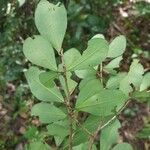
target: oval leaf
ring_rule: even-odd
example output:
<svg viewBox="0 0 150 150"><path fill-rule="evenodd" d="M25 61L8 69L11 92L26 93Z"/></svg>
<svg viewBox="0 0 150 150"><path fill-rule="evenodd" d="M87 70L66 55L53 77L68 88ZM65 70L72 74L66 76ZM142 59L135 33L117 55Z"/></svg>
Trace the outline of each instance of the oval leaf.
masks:
<svg viewBox="0 0 150 150"><path fill-rule="evenodd" d="M101 38L93 38L95 39L91 39L88 43L88 46L86 50L85 50L80 58L75 61L74 62L70 67L69 70L81 70L86 69L90 67L94 67L99 64L103 61L104 61L107 55L108 50L108 48L109 50L107 41Z"/></svg>
<svg viewBox="0 0 150 150"><path fill-rule="evenodd" d="M77 104L76 107L77 111L81 111L88 112L94 115L103 116L107 116L113 114L113 110L116 109L115 111L118 111L123 105L127 99L127 98L121 91L117 90L101 90L101 91L94 95L92 95L88 97L84 98L84 96L81 100L80 96L77 100ZM85 93L89 93L90 91L84 91ZM95 85L93 83L94 87L95 89ZM92 90L91 86L90 85L91 90Z"/></svg>
<svg viewBox="0 0 150 150"><path fill-rule="evenodd" d="M47 87L53 83L53 80L58 78L59 74L56 72L50 71L48 72L41 72L39 75L39 79L41 83Z"/></svg>
<svg viewBox="0 0 150 150"><path fill-rule="evenodd" d="M108 69L112 69L120 67L119 66L120 61L122 60L122 56L120 56L116 58L109 62L104 68Z"/></svg>
<svg viewBox="0 0 150 150"><path fill-rule="evenodd" d="M106 88L111 89L115 89L119 88L120 83L124 78L127 74L128 73L122 72L120 73L119 73L115 76L111 76L107 82L106 87Z"/></svg>
<svg viewBox="0 0 150 150"><path fill-rule="evenodd" d="M76 70L75 73L79 78L84 79L82 78L86 79L84 78L96 77L97 70L93 68L88 68L90 69L80 70Z"/></svg>
<svg viewBox="0 0 150 150"><path fill-rule="evenodd" d="M131 84L133 84L135 88L135 89L139 90L143 77L144 70L143 66L139 63L139 61L135 59L134 61L133 59L132 65L131 63L130 69L128 73L123 79L122 81L121 79L120 86L121 87L119 87L121 91L123 91L127 96L131 91L132 93L132 89Z"/></svg>
<svg viewBox="0 0 150 150"><path fill-rule="evenodd" d="M65 64L67 68L67 69L71 67L69 66L72 66L74 62L78 60L80 57L81 59L81 54L80 53L77 49L73 48L72 48L68 50L64 53L64 58Z"/></svg>
<svg viewBox="0 0 150 150"><path fill-rule="evenodd" d="M41 72L38 68L34 67L30 67L26 73L25 71L25 75L27 79L29 86L31 90L31 91L36 98L43 101L48 101L55 102L53 101L59 102L63 102L63 98L61 94L54 83L52 82L50 82L54 84L49 85L49 87L44 86L40 81L39 79L39 75Z"/></svg>
<svg viewBox="0 0 150 150"><path fill-rule="evenodd" d="M54 52L52 47L50 43L41 36L34 36L33 40L32 38L27 38L24 43L23 47L23 51L28 60L32 62L32 63L43 67L46 68L56 71L57 69L57 68Z"/></svg>
<svg viewBox="0 0 150 150"><path fill-rule="evenodd" d="M35 23L41 35L50 41L53 47L58 51L60 51L62 47L62 44L66 30L67 26L67 15L66 10L63 4L59 3L56 5L53 4L48 2L47 0L44 0L39 3L35 12Z"/></svg>
<svg viewBox="0 0 150 150"><path fill-rule="evenodd" d="M76 108L80 107L84 102L94 95L100 92L103 88L102 84L101 84L100 80L96 79L92 79L90 80L86 83L84 85L80 90L80 92L78 96L76 104ZM94 86L94 88L90 88L92 87Z"/></svg>
<svg viewBox="0 0 150 150"><path fill-rule="evenodd" d="M146 89L150 86L150 73L146 73L143 78L142 81L141 85L140 86L140 91L142 91Z"/></svg>
<svg viewBox="0 0 150 150"><path fill-rule="evenodd" d="M56 122L56 121L64 119L66 116L67 115L58 108L51 104L45 103L41 102L43 103L39 103L33 106L32 111L31 109L31 114L35 116L38 116L41 122L44 123L49 123Z"/></svg>
<svg viewBox="0 0 150 150"><path fill-rule="evenodd" d="M63 139L69 134L69 130L67 125L62 122L58 122L50 124L47 126L48 134L55 136L57 136Z"/></svg>
<svg viewBox="0 0 150 150"><path fill-rule="evenodd" d="M126 46L126 40L125 36L121 35L119 36L118 36L110 43L109 48L109 49L107 57L111 57L112 58L117 57L123 54L125 50Z"/></svg>

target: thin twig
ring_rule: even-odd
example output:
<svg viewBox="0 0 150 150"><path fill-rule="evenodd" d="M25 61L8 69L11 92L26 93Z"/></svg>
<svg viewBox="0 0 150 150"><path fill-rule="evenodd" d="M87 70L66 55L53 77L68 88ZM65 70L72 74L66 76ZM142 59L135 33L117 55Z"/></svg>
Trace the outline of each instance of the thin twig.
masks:
<svg viewBox="0 0 150 150"><path fill-rule="evenodd" d="M104 128L114 120L115 120L120 113L125 109L128 104L129 104L130 100L128 100L118 112L116 115L111 118L111 119L98 129L99 131L103 129Z"/></svg>
<svg viewBox="0 0 150 150"><path fill-rule="evenodd" d="M72 118L73 114L72 107L71 108L70 99L71 99L70 96L69 88L67 78L67 70L64 59L63 50L61 50L60 54L63 67L63 75L65 82L66 89L67 93L66 98L64 98L64 101L67 109L69 121L69 150L72 150L73 140L73 116Z"/></svg>
<svg viewBox="0 0 150 150"><path fill-rule="evenodd" d="M91 137L93 137L93 134L86 128L75 118L73 119L76 121L77 125L81 127L83 131L89 135Z"/></svg>
<svg viewBox="0 0 150 150"><path fill-rule="evenodd" d="M75 121L76 122L78 126L80 126L84 132L85 132L91 137L93 136L91 132L89 131L83 126L82 125L76 118L73 112L73 110L70 103L70 98L71 100L70 95L70 93L68 85L67 76L67 70L64 59L63 50L60 52L60 54L63 67L63 76L65 81L66 91L67 91L66 94L67 94L65 99L64 100L65 104L67 108L69 121L70 121L69 126L70 130L69 128L69 145L68 143L69 150L72 150L73 134L73 121Z"/></svg>
<svg viewBox="0 0 150 150"><path fill-rule="evenodd" d="M92 147L94 143L94 141L100 131L107 126L114 120L115 120L120 113L125 109L128 104L129 104L130 100L129 100L123 105L122 109L121 107L120 109L116 115L114 116L103 125L102 126L102 122L101 121L98 127L93 136L93 137L90 138L89 143L89 150L92 150Z"/></svg>
<svg viewBox="0 0 150 150"><path fill-rule="evenodd" d="M103 63L101 61L101 65L100 63L97 68L97 72L98 80L99 78L103 86Z"/></svg>
<svg viewBox="0 0 150 150"><path fill-rule="evenodd" d="M103 84L103 64L101 62L100 67L100 75L102 86Z"/></svg>

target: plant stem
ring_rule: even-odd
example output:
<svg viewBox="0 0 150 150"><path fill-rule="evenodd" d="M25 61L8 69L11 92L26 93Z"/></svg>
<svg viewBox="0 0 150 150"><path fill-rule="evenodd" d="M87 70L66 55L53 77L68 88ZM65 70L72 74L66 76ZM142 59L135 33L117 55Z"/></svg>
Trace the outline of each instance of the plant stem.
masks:
<svg viewBox="0 0 150 150"><path fill-rule="evenodd" d="M98 65L97 72L98 77L100 80L100 81L102 84L103 86L103 63L101 62L102 63Z"/></svg>
<svg viewBox="0 0 150 150"><path fill-rule="evenodd" d="M91 137L93 137L93 134L86 128L75 118L74 119L79 127L81 127L84 132L86 133Z"/></svg>
<svg viewBox="0 0 150 150"><path fill-rule="evenodd" d="M100 77L102 85L103 85L103 64L101 62L100 67Z"/></svg>
<svg viewBox="0 0 150 150"><path fill-rule="evenodd" d="M67 78L67 70L64 59L63 50L61 50L60 55L63 67L63 76L65 81L66 91L67 91L66 94L67 94L65 99L64 100L67 110L69 121L69 145L68 143L69 150L72 150L73 136L73 122L74 120L77 124L77 125L81 127L83 131L89 135L91 137L93 137L93 134L89 131L83 126L82 125L76 118L73 112L73 110L70 103L70 98L71 100L70 95L69 88Z"/></svg>
<svg viewBox="0 0 150 150"><path fill-rule="evenodd" d="M101 125L102 123L101 121L97 129L93 135L94 136L90 138L89 143L89 149L87 150L92 150L92 147L94 143L94 141L100 131L108 125L114 120L115 120L120 113L125 109L128 104L129 104L130 100L129 100L123 105L122 109L121 107L120 109L116 115L114 116L103 125Z"/></svg>
<svg viewBox="0 0 150 150"><path fill-rule="evenodd" d="M64 98L64 100L67 110L69 122L69 150L72 150L73 138L73 112L70 101L71 100L70 95L68 83L67 78L67 70L64 59L63 50L61 50L60 54L63 67L63 75L65 82L66 89L67 93L66 98Z"/></svg>

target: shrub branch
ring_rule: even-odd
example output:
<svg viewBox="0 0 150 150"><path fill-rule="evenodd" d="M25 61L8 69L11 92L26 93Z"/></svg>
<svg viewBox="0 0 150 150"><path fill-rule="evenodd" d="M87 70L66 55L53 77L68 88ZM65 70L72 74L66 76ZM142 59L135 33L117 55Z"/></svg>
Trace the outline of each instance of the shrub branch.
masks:
<svg viewBox="0 0 150 150"><path fill-rule="evenodd" d="M89 144L89 149L87 150L92 150L92 147L97 136L100 131L111 123L113 122L111 121L114 121L121 112L125 109L128 104L129 104L130 100L129 100L123 105L122 109L121 107L120 109L115 116L114 116L103 125L102 126L102 122L101 121L98 127L91 138L90 137Z"/></svg>
<svg viewBox="0 0 150 150"><path fill-rule="evenodd" d="M65 81L66 91L67 91L66 98L64 98L64 102L66 106L67 110L67 113L69 121L69 150L72 150L73 142L73 113L70 101L71 100L70 95L68 83L67 78L67 70L64 59L63 48L60 53L60 55L63 67L63 76Z"/></svg>

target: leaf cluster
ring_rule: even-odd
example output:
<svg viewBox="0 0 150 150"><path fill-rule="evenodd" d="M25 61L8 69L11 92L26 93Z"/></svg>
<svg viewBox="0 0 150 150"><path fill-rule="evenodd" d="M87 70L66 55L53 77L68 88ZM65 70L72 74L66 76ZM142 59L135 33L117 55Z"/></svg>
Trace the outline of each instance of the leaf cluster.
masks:
<svg viewBox="0 0 150 150"><path fill-rule="evenodd" d="M41 101L33 106L31 113L34 116L38 116L41 123L46 125L48 135L53 137L56 149L87 149L91 150L100 147L101 150L106 150L110 149L115 150L121 149L132 150L132 148L129 144L125 143L118 144L114 146L117 142L119 136L118 131L120 124L118 120L116 119L118 114L122 111L128 102L129 99L133 98L134 92L145 92L150 85L150 83L146 82L150 77L149 73L144 74L144 69L137 59L134 59L128 72L118 72L120 63L123 58L123 54L126 47L126 38L122 35L118 36L112 41L110 43L105 39L103 35L99 34L90 39L87 44L87 48L81 53L75 47L64 51L62 46L67 26L67 13L63 3L58 3L55 5L45 0L42 0L38 5L35 12L35 23L40 35L35 35L26 39L23 46L23 51L28 60L36 66L31 66L25 74L31 91L35 97ZM32 150L41 147L43 149L52 149L47 145L40 141L36 141L36 143L31 143L28 148ZM95 143L96 138L99 134L102 131L100 135L100 146L96 146ZM82 113L87 116L84 120L79 120L81 112ZM76 79L80 79L80 82Z"/></svg>

